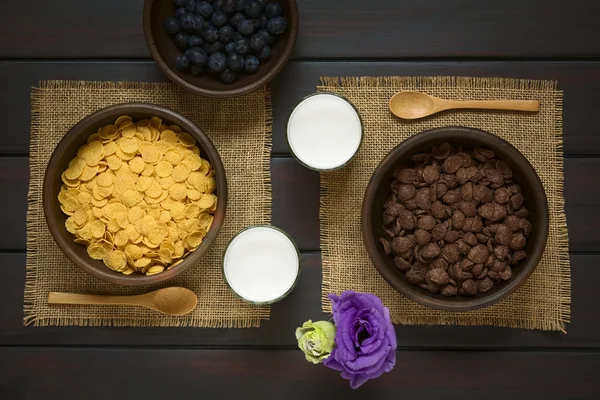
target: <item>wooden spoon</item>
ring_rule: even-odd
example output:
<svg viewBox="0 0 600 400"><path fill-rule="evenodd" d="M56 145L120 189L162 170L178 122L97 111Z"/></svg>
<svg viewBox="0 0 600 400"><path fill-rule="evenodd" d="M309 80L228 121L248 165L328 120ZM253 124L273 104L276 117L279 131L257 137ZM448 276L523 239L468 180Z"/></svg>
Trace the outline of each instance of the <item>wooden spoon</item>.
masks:
<svg viewBox="0 0 600 400"><path fill-rule="evenodd" d="M389 107L392 113L397 116L404 119L416 119L428 116L445 110L454 109L488 109L503 110L526 111L539 111L539 100L499 100L477 101L463 101L447 100L432 96L421 92L413 91L403 91L394 95L390 100Z"/></svg>
<svg viewBox="0 0 600 400"><path fill-rule="evenodd" d="M85 304L104 305L108 304L115 305L132 305L141 306L171 315L183 315L192 311L196 306L198 300L196 294L187 288L179 287L169 287L156 290L142 295L120 296L109 296L99 295L50 292L48 298L48 304Z"/></svg>

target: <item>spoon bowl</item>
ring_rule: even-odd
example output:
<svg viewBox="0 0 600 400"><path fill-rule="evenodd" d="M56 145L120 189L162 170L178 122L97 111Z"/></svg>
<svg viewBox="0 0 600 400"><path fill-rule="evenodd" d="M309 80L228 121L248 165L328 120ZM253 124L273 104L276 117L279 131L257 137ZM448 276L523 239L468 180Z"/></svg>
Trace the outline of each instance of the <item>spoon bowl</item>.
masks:
<svg viewBox="0 0 600 400"><path fill-rule="evenodd" d="M186 288L180 287L168 287L160 289L141 295L119 296L111 296L54 292L50 292L48 298L48 304L55 304L104 305L129 305L140 306L170 315L183 315L189 313L196 307L198 300L196 294L192 291Z"/></svg>
<svg viewBox="0 0 600 400"><path fill-rule="evenodd" d="M497 100L475 101L459 101L443 99L420 92L414 91L403 91L396 94L390 99L389 106L391 112L398 117L405 119L415 119L422 118L443 111L453 109L492 109L499 110L528 111L533 112L539 110L539 100Z"/></svg>

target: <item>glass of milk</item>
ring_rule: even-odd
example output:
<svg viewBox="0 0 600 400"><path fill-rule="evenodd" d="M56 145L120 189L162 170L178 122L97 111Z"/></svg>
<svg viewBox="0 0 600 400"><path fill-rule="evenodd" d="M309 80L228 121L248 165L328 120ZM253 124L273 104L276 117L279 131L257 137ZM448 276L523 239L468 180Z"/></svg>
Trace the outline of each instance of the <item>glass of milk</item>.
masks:
<svg viewBox="0 0 600 400"><path fill-rule="evenodd" d="M321 92L306 96L294 109L289 118L287 126L287 141L292 152L299 162L308 168L322 172L335 170L347 165L358 151L362 142L363 134L363 124L359 113L352 103L344 97L333 93Z"/></svg>
<svg viewBox="0 0 600 400"><path fill-rule="evenodd" d="M254 304L271 304L285 297L295 287L299 274L299 250L289 235L283 231L270 225L255 225L244 229L235 235L228 244L223 257L223 274L225 282L236 295L245 301Z"/></svg>

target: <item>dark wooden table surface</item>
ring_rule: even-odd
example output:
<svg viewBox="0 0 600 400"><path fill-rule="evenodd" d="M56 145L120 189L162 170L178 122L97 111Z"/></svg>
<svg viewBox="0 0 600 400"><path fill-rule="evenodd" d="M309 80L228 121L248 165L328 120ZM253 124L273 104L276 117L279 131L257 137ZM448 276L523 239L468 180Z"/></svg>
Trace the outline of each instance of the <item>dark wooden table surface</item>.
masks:
<svg viewBox="0 0 600 400"><path fill-rule="evenodd" d="M600 105L600 3L596 0L418 0L299 0L301 28L293 59L272 85L274 116L272 167L274 224L290 232L301 247L303 275L291 296L272 307L271 319L257 329L132 328L22 327L22 308L25 266L30 108L30 88L45 79L124 80L157 81L166 80L149 57L141 29L142 0L1 0L0 5L0 128L0 399L145 399L169 396L173 398L272 398L291 399L322 398L430 398L517 399L600 398L600 233L600 137L597 118ZM556 79L564 93L565 194L572 267L572 317L566 334L484 327L396 327L399 345L396 369L354 392L332 371L306 363L295 342L293 331L302 320L320 318L319 177L293 160L284 139L284 124L293 104L313 90L320 75L456 75Z"/></svg>

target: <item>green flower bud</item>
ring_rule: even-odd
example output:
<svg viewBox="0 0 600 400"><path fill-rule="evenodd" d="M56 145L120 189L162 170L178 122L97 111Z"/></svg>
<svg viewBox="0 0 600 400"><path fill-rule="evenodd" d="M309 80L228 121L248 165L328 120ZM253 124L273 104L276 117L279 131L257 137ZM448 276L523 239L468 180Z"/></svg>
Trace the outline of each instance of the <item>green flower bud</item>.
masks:
<svg viewBox="0 0 600 400"><path fill-rule="evenodd" d="M336 328L334 324L328 321L317 321L313 323L311 320L307 320L301 327L296 329L296 336L299 348L305 353L306 360L315 364L320 363L329 356L334 346L334 341L336 332Z"/></svg>

